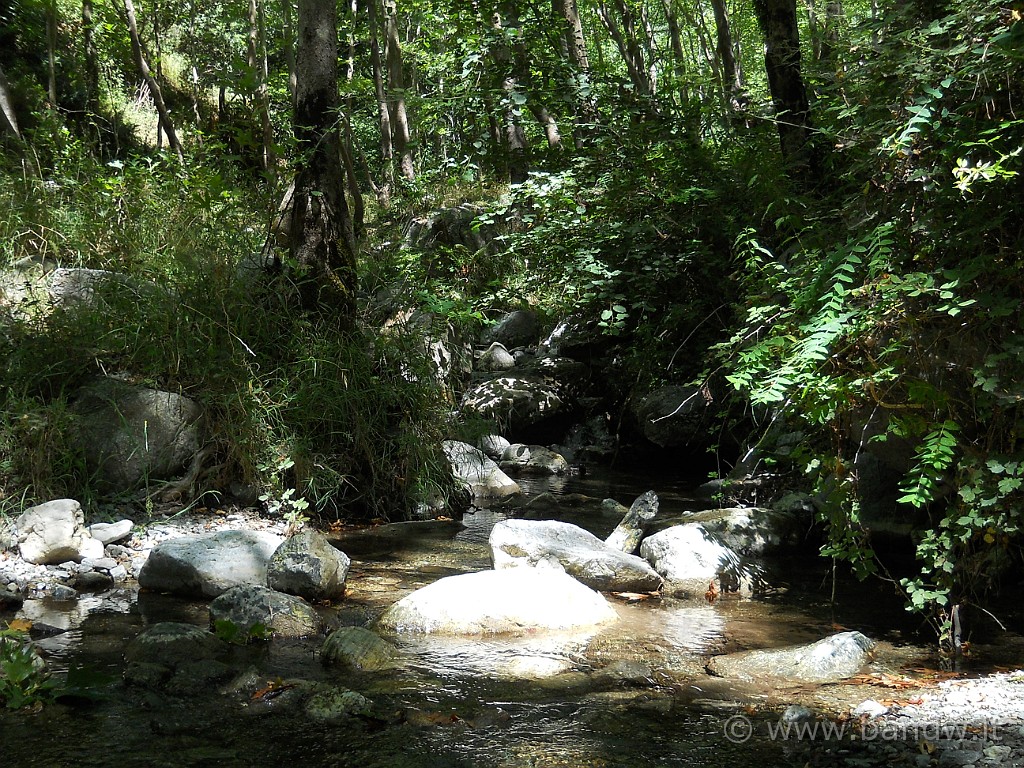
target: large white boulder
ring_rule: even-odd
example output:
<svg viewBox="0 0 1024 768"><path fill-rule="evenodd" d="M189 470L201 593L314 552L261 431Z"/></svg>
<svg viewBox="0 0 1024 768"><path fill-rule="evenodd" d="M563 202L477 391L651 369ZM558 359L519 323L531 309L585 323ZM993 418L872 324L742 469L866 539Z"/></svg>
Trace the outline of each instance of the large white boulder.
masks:
<svg viewBox="0 0 1024 768"><path fill-rule="evenodd" d="M874 641L859 632L850 631L831 635L812 644L782 648L746 651L712 658L708 664L708 671L720 676L760 682L767 678L806 682L827 682L841 680L857 674L869 660L871 652L875 645Z"/></svg>
<svg viewBox="0 0 1024 768"><path fill-rule="evenodd" d="M493 635L498 634L521 635L540 630L574 630L590 628L616 620L617 614L601 594L587 587L558 569L541 567L485 571L443 578L406 596L390 607L378 620L376 627L379 631L397 634Z"/></svg>

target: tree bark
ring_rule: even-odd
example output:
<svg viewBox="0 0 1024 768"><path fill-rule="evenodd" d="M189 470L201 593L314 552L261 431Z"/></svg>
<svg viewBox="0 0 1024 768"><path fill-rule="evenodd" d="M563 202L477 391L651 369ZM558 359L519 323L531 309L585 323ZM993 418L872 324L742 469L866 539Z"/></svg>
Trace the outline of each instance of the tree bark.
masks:
<svg viewBox="0 0 1024 768"><path fill-rule="evenodd" d="M265 17L261 0L249 0L248 64L256 85L256 104L261 126L262 148L260 163L262 170L271 175L275 175L276 157L274 150L274 138L270 112L269 97L267 83L269 74L265 38Z"/></svg>
<svg viewBox="0 0 1024 768"><path fill-rule="evenodd" d="M93 0L82 0L83 51L86 92L86 107L92 113L97 115L99 107L99 73L98 56L96 48L93 19Z"/></svg>
<svg viewBox="0 0 1024 768"><path fill-rule="evenodd" d="M9 84L1 66L0 68L0 125L6 132L10 132L16 137L20 139L21 135L14 107Z"/></svg>
<svg viewBox="0 0 1024 768"><path fill-rule="evenodd" d="M775 110L775 116L783 161L791 177L804 180L813 180L819 171L811 142L810 111L806 88L801 73L801 57L795 0L755 0L754 7L765 41L765 66Z"/></svg>
<svg viewBox="0 0 1024 768"><path fill-rule="evenodd" d="M377 12L377 0L371 0L368 4L368 22L370 30L370 53L375 95L378 106L380 149L380 155L384 171L384 180L375 190L380 205L385 208L390 204L391 192L394 185L393 152L390 110L388 106L384 77L383 65L380 48L380 27Z"/></svg>
<svg viewBox="0 0 1024 768"><path fill-rule="evenodd" d="M57 22L58 12L56 0L47 0L45 9L48 75L48 96L51 108L58 108L56 81L56 68Z"/></svg>
<svg viewBox="0 0 1024 768"><path fill-rule="evenodd" d="M576 0L552 0L554 13L562 20L562 46L574 72L575 80L577 123L575 132L577 143L583 144L598 121L597 108L590 90L591 70L584 31Z"/></svg>
<svg viewBox="0 0 1024 768"><path fill-rule="evenodd" d="M412 181L416 179L411 148L411 131L408 119L405 95L406 89L397 19L397 5L395 0L383 0L383 10L385 22L385 57L388 76L388 105L391 115L392 140L395 152L398 156L400 172L405 180Z"/></svg>
<svg viewBox="0 0 1024 768"><path fill-rule="evenodd" d="M501 88L504 93L504 121L502 136L507 154L509 182L513 184L520 184L528 180L529 170L528 143L521 119L522 110L527 98L520 90L521 67L516 61L508 41L508 34L518 35L521 25L516 0L502 0L492 22L502 41L495 46L492 54L501 82Z"/></svg>
<svg viewBox="0 0 1024 768"><path fill-rule="evenodd" d="M296 91L294 126L299 158L294 190L290 238L291 257L298 267L294 277L303 309L333 321L344 329L351 328L355 320L357 279L355 237L344 190L345 180L338 135L338 53L337 14L334 0L298 0L298 37L296 53Z"/></svg>
<svg viewBox="0 0 1024 768"><path fill-rule="evenodd" d="M169 145L176 153L180 161L184 162L183 151L164 101L160 87L153 75L143 53L141 42L138 32L134 7L132 0L123 0L123 2L133 55L137 69L149 88L162 126L168 138Z"/></svg>
<svg viewBox="0 0 1024 768"><path fill-rule="evenodd" d="M294 28L292 22L292 0L281 0L283 45L288 73L288 86L293 105L296 91L296 74Z"/></svg>
<svg viewBox="0 0 1024 768"><path fill-rule="evenodd" d="M723 90L730 105L734 105L738 94L742 92L743 88L742 78L736 60L730 22L725 0L711 0L716 27L717 51L718 57L721 67Z"/></svg>

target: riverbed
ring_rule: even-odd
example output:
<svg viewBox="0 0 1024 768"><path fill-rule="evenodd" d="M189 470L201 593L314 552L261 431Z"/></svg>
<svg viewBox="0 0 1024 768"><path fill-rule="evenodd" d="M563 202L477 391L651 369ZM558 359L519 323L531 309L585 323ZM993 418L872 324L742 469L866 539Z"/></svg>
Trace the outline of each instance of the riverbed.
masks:
<svg viewBox="0 0 1024 768"><path fill-rule="evenodd" d="M207 603L139 591L133 583L67 602L39 601L34 614L47 616L33 636L55 673L77 665L110 677L97 701L54 702L38 710L0 713L3 766L211 765L394 766L681 766L804 765L807 752L755 728L755 738L738 739L728 724L740 716L756 724L774 722L790 704L838 717L863 700L899 696L878 682L897 678L932 685L943 663L891 587L833 577L828 564L806 555L768 564L773 590L752 599L727 594L714 602L658 596L610 596L620 620L586 635L535 635L519 639L401 638L405 662L394 671L360 674L325 668L316 656L323 637L258 643L231 651L236 678L203 692L144 691L121 684L124 646L148 626L163 620L208 626ZM459 521L430 521L337 531L336 544L352 558L345 600L320 609L328 626L365 625L400 597L439 578L491 567L486 539L494 523L510 516L555 517L576 523L603 537L619 522L601 509L600 500L609 496L626 505L643 490L655 489L667 517L703 507L686 486L610 474L524 482L528 504L476 508ZM708 675L704 667L709 656L741 650L812 642L841 629L858 629L879 642L872 664L858 682L827 686L737 684ZM312 722L286 691L293 680L334 683L358 691L374 702L376 715L328 725ZM970 676L1020 657L1019 636L1008 635L980 644L959 672ZM181 517L182 529L212 524L193 514Z"/></svg>

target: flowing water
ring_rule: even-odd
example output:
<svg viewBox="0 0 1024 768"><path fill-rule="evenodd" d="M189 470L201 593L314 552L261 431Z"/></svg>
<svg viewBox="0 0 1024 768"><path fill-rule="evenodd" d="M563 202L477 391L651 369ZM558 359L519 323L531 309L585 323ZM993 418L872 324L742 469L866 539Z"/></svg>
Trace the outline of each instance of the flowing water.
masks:
<svg viewBox="0 0 1024 768"><path fill-rule="evenodd" d="M887 641L889 664L900 664L924 656L927 651L904 642L912 630L897 598L862 585L839 583L837 607L830 602L833 587L820 563L810 560L775 564L774 577L781 590L759 599L722 598L715 604L655 597L634 602L613 598L620 621L586 635L541 634L520 639L404 638L399 643L408 660L399 670L362 675L324 668L315 657L321 639L270 642L234 649L231 664L248 682L297 679L333 682L359 691L378 704L379 716L324 726L309 719L287 694L271 700L253 700L243 685L196 693L154 693L110 683L99 702L50 704L37 712L0 713L0 766L186 766L190 765L405 766L703 766L786 765L792 758L785 744L761 739L738 744L725 739L724 724L732 714L783 705L800 692L734 686L703 671L707 656L735 650L813 641L833 631L836 621ZM425 522L380 527L346 535L337 544L352 557L347 599L323 612L331 625L364 625L400 597L443 576L489 568L486 540L493 523L511 514L566 519L604 537L618 522L594 501L608 496L626 504L646 489L642 479L607 476L524 482L529 496L549 492L556 497L514 510L481 508L461 522ZM53 670L78 664L120 680L124 645L153 622L172 620L207 626L207 605L125 588L58 605L44 601L25 606L46 624L66 630L37 640ZM662 515L671 516L700 506L688 498L686 486L673 487L657 481Z"/></svg>

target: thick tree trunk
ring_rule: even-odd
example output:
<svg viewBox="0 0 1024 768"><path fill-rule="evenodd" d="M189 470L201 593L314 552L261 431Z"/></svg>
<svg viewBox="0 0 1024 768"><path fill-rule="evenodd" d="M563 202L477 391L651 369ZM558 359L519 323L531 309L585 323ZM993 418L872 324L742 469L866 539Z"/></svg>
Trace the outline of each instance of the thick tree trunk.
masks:
<svg viewBox="0 0 1024 768"><path fill-rule="evenodd" d="M337 86L338 60L337 14L334 0L298 0L298 41L296 53L296 95L294 128L299 156L292 206L290 233L290 253L299 270L294 276L303 309L332 319L345 329L353 325L356 308L356 244L344 189L345 179L337 128L339 99Z"/></svg>
<svg viewBox="0 0 1024 768"><path fill-rule="evenodd" d="M95 41L95 33L93 19L93 0L82 0L82 7L83 51L86 92L86 106L91 113L96 114L99 108L99 73L98 56Z"/></svg>
<svg viewBox="0 0 1024 768"><path fill-rule="evenodd" d="M386 42L385 55L388 78L388 104L391 116L392 139L395 152L398 156L400 173L407 181L415 180L415 173L411 148L411 131L408 119L405 95L406 89L397 19L397 6L395 0L384 0L383 5L385 24L385 38Z"/></svg>
<svg viewBox="0 0 1024 768"><path fill-rule="evenodd" d="M754 6L765 41L765 66L775 110L775 116L783 161L790 175L805 180L812 180L817 174L817 163L811 143L810 111L806 89L801 72L801 57L795 0L755 0Z"/></svg>
<svg viewBox="0 0 1024 768"><path fill-rule="evenodd" d="M149 88L162 126L168 138L169 145L176 153L180 161L184 162L182 149L162 95L160 87L153 75L143 53L141 42L138 32L134 8L132 0L123 0L123 2L133 55L137 69Z"/></svg>
<svg viewBox="0 0 1024 768"><path fill-rule="evenodd" d="M0 68L0 127L6 132L12 133L16 137L20 139L21 135L11 95L10 87L2 68Z"/></svg>

